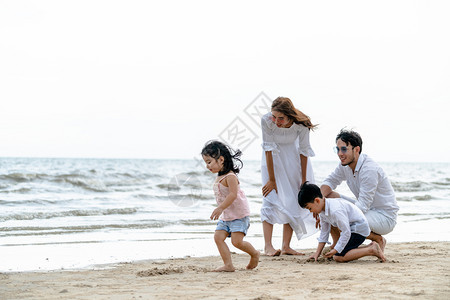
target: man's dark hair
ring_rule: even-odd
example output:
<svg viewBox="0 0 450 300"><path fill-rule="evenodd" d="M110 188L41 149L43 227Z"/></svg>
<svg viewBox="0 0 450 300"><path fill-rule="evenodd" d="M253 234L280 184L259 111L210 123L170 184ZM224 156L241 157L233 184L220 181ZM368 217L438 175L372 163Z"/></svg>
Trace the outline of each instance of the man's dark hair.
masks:
<svg viewBox="0 0 450 300"><path fill-rule="evenodd" d="M302 185L298 194L298 202L301 208L306 208L307 203L314 203L314 199L318 197L323 198L322 194L319 187L317 185L310 183L306 180Z"/></svg>
<svg viewBox="0 0 450 300"><path fill-rule="evenodd" d="M356 132L351 130L340 129L342 130L339 133L336 138L336 143L340 138L347 145L351 144L354 148L355 147L359 146L360 148L359 154L360 153L362 152L362 139L360 135Z"/></svg>

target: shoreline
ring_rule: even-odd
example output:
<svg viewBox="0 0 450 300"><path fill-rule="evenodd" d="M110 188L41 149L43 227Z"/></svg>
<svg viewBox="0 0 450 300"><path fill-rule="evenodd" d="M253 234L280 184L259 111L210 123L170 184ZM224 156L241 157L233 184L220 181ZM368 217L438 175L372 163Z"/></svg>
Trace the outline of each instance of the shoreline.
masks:
<svg viewBox="0 0 450 300"><path fill-rule="evenodd" d="M450 241L442 242L424 242L388 243L385 252L387 261L381 264L376 257L367 257L348 263L337 263L333 261L309 262L308 258L316 249L304 249L305 256L286 256L273 257L261 256L258 267L254 270L245 270L249 255L232 253L232 258L237 271L232 273L218 273L210 271L222 265L221 256L189 257L166 259L155 259L93 266L88 269L46 271L4 272L0 273L0 295L6 299L126 299L135 298L150 299L157 298L170 299L227 298L250 299L300 299L304 298L327 299L342 299L352 297L365 298L372 297L394 299L416 296L420 299L448 299L450 295L450 260L447 256ZM230 246L231 251L236 250Z"/></svg>

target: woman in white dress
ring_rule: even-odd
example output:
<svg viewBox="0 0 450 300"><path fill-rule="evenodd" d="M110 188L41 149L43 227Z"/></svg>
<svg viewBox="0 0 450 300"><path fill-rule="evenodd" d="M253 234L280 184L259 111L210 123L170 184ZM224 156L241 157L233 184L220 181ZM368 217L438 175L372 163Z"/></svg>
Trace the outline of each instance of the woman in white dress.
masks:
<svg viewBox="0 0 450 300"><path fill-rule="evenodd" d="M262 191L264 197L261 209L261 218L265 242L265 247L264 251L266 255L277 256L281 254L294 255L303 255L290 247L290 242L294 231L299 240L316 232L315 220L309 211L300 207L298 203L298 194L301 184L306 181L314 183L314 176L309 158L315 155L310 145L309 138L310 130L315 127L308 116L296 109L289 98L279 97L273 101L271 112L263 116L261 122L263 141L263 153L261 170L263 186ZM283 237L281 250L273 248L272 242L273 224L283 224Z"/></svg>

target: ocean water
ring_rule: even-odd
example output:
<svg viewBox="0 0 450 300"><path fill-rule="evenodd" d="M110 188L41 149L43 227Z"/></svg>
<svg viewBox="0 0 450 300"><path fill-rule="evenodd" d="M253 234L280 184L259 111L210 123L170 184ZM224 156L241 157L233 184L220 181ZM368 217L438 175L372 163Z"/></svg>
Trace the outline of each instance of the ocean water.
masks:
<svg viewBox="0 0 450 300"><path fill-rule="evenodd" d="M216 204L212 188L215 176L205 169L201 160L80 159L40 158L0 158L0 272L92 268L105 264L151 259L161 259L174 257L218 255L213 236L216 222L208 219ZM450 163L380 163L388 175L395 190L400 208L397 226L394 231L386 236L388 243L401 242L450 240ZM261 251L264 245L259 212L262 203L261 190L260 161L245 161L240 176L241 186L249 200L251 212L251 226L246 239ZM319 185L336 166L338 162L322 162L312 160L316 182ZM318 233L299 242L293 237L292 246L297 249L316 248ZM274 231L274 245L279 247L281 243L282 225L277 225ZM344 183L337 191L352 195ZM240 251L231 246L232 251Z"/></svg>

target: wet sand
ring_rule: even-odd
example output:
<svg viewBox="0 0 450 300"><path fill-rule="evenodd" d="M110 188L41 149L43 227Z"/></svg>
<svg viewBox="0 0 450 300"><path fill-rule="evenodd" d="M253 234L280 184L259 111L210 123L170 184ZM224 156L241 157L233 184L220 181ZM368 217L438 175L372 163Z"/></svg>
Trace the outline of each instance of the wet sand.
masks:
<svg viewBox="0 0 450 300"><path fill-rule="evenodd" d="M351 298L410 299L450 299L450 260L448 256L449 242L418 242L410 243L388 244L385 251L387 261L383 263L375 257L367 257L348 263L339 263L322 259L318 262L311 262L307 259L314 249L305 250L306 256L285 256L273 257L261 256L258 267L253 270L245 270L250 256L244 254L233 254L233 262L238 271L231 273L219 273L210 271L221 266L221 258L217 256L194 258L190 257L165 260L154 260L116 264L101 269L71 270L44 272L0 273L0 299L7 299L214 299L347 299Z"/></svg>

